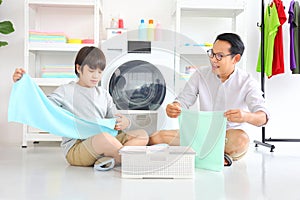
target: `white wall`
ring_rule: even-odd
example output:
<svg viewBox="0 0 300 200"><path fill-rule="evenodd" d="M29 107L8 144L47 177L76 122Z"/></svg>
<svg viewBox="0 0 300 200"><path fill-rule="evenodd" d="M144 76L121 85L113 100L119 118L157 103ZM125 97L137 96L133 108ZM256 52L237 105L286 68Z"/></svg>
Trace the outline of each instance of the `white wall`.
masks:
<svg viewBox="0 0 300 200"><path fill-rule="evenodd" d="M120 0L103 0L103 5L104 15L103 19L104 23L104 28L108 28L110 25L110 21L112 17L116 16L120 16L124 21L124 26L129 30L137 30L141 19L144 19L147 23L149 19L153 19L155 24L158 20L162 24L162 28L169 29L171 28L171 8L173 4L174 0L153 0L149 1L143 0L128 0L124 1Z"/></svg>
<svg viewBox="0 0 300 200"><path fill-rule="evenodd" d="M23 15L23 10L24 0L3 0L2 5L0 5L0 21L9 20L13 22L15 28L15 32L6 36L0 35L1 40L5 40L9 42L8 46L0 48L0 62L1 60L0 69L1 78L0 85L0 96L1 100L0 107L0 144L21 144L22 134L22 126L18 124L12 123L7 123L7 112L9 96L12 85L12 74L15 68L23 65L23 34L24 30Z"/></svg>
<svg viewBox="0 0 300 200"><path fill-rule="evenodd" d="M0 95L1 99L0 110L0 144L16 144L21 145L22 135L22 126L14 123L7 123L7 110L9 95L12 85L11 77L15 68L23 65L23 32L24 28L23 21L23 12L24 0L5 0L0 7L0 21L7 19L13 22L16 30L14 33L7 36L0 35L1 39L5 39L9 42L9 46L0 49L0 55L1 65L0 70L2 77L0 83ZM280 137L300 137L300 133L297 130L297 123L300 116L300 108L296 102L300 102L300 94L297 90L297 85L300 85L299 75L291 75L289 68L289 34L288 30L289 26L287 22L284 25L284 41L286 74L276 76L266 81L266 97L269 104L272 117L269 126L266 128L268 137ZM124 20L125 26L130 30L136 29L141 18L147 19L152 18L161 22L164 28L169 29L172 27L172 20L170 15L172 0L154 0L150 1L134 0L120 1L122 0L104 0L104 5L105 13L104 19L105 27L109 26L109 22L111 15L120 14ZM260 34L259 29L256 25L260 20L261 1L247 1L247 18L246 22L247 34L247 55L247 70L250 72L259 80L260 75L255 70L259 46ZM251 138L261 139L260 128L252 128L255 133L251 134ZM285 9L287 14L290 1L284 0Z"/></svg>

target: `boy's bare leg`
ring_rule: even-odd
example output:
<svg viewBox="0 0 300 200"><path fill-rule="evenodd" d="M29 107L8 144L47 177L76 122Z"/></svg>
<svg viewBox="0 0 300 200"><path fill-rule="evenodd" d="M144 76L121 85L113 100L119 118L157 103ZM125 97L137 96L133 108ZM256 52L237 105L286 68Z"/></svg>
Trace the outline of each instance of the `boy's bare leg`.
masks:
<svg viewBox="0 0 300 200"><path fill-rule="evenodd" d="M110 157L114 158L116 163L118 164L121 162L121 158L119 154L119 150L121 149L123 145L113 136L107 133L103 133L93 136L92 141L92 146L95 152L96 153L100 155L102 154L106 157Z"/></svg>
<svg viewBox="0 0 300 200"><path fill-rule="evenodd" d="M126 132L127 138L127 142L124 143L124 146L146 146L148 144L149 138L149 137L146 131L142 129L137 129L139 130L133 130Z"/></svg>
<svg viewBox="0 0 300 200"><path fill-rule="evenodd" d="M180 145L180 139L179 130L160 130L162 131L158 131L152 134L149 139L149 145L159 144L164 143L166 143L173 146L177 146Z"/></svg>

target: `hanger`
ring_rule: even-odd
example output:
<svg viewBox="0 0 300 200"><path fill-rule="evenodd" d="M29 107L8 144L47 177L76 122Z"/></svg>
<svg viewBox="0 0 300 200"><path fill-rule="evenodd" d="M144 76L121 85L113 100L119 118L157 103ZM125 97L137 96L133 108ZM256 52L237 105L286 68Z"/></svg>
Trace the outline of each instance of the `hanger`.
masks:
<svg viewBox="0 0 300 200"><path fill-rule="evenodd" d="M272 6L273 0L269 0L269 1L268 5L271 6Z"/></svg>

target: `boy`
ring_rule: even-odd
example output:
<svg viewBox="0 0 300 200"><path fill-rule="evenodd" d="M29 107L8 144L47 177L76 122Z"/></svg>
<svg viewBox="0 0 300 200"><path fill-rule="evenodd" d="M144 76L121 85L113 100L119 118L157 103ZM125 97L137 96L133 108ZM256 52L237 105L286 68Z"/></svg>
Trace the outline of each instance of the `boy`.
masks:
<svg viewBox="0 0 300 200"><path fill-rule="evenodd" d="M91 166L97 163L105 162L108 158L113 158L117 164L121 163L121 159L118 151L124 145L133 145L137 146L142 145L147 145L148 141L148 134L143 130L133 130L126 133L121 131L129 127L130 121L124 116L120 114L114 114L116 109L112 99L108 92L97 85L101 79L103 70L105 69L106 61L104 54L99 48L90 46L92 47L83 47L77 54L75 61L75 72L78 77L78 81L63 85L59 87L52 93L48 95L49 100L66 110L81 118L89 121L95 119L117 117L115 128L120 133L115 137L107 133L100 133L84 140L63 137L61 145L63 149L66 159L70 165L79 166ZM22 78L22 74L26 73L24 69L16 69L13 75L13 81L15 82Z"/></svg>

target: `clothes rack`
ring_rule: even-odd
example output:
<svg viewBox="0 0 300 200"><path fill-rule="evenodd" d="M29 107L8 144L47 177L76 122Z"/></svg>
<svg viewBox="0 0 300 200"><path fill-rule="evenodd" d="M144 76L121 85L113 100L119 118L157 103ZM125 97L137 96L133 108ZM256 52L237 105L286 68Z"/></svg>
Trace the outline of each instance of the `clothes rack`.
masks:
<svg viewBox="0 0 300 200"><path fill-rule="evenodd" d="M264 12L265 11L264 0L261 0L261 22L260 26L261 30L261 89L263 93L263 97L265 98L265 88L264 90L265 82L265 74L264 59L265 55L264 50ZM272 153L276 146L265 142L300 142L300 139L283 139L285 138L279 139L271 138L271 137L267 139L265 136L266 131L265 127L262 127L262 141L260 141L254 140L255 146L256 147L258 147L258 145L263 145L261 146L269 147Z"/></svg>

